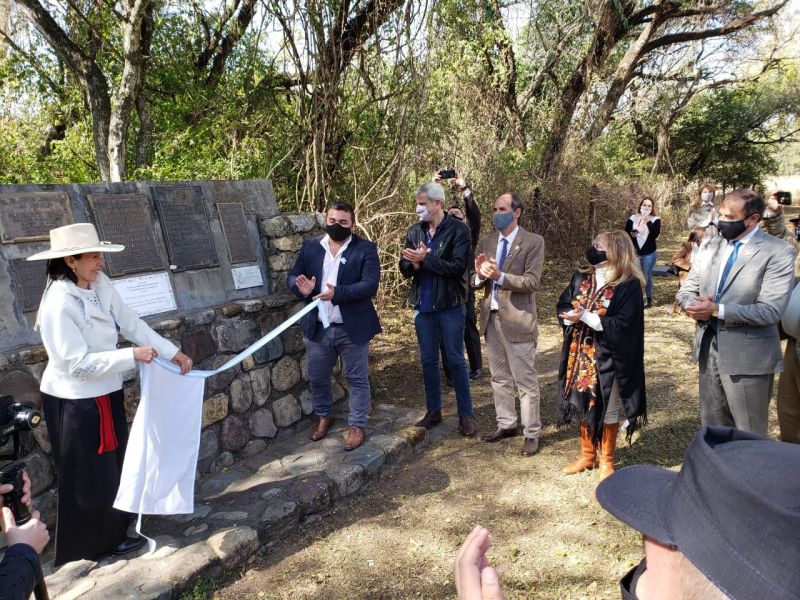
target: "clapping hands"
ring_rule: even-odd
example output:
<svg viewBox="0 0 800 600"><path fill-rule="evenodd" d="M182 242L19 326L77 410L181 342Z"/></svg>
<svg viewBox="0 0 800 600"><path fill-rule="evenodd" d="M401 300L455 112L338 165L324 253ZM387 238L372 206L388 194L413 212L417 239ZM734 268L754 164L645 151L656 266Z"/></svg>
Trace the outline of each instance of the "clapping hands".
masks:
<svg viewBox="0 0 800 600"><path fill-rule="evenodd" d="M485 280L490 279L495 281L499 279L501 273L498 267L495 259L487 258L484 254L480 254L476 257L475 264L475 270L481 280Z"/></svg>

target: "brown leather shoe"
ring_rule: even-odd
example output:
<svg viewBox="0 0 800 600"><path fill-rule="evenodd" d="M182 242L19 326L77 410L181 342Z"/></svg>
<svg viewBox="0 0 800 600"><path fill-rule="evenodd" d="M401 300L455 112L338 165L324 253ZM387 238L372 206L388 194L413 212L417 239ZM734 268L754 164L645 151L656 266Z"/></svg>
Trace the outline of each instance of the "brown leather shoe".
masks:
<svg viewBox="0 0 800 600"><path fill-rule="evenodd" d="M526 457L529 457L537 454L541 446L539 438L526 438L522 448L521 454Z"/></svg>
<svg viewBox="0 0 800 600"><path fill-rule="evenodd" d="M317 416L316 420L311 429L310 438L313 441L319 441L325 437L334 420L334 416Z"/></svg>
<svg viewBox="0 0 800 600"><path fill-rule="evenodd" d="M475 436L477 432L475 427L473 418L470 416L459 416L459 429L462 436L471 438Z"/></svg>
<svg viewBox="0 0 800 600"><path fill-rule="evenodd" d="M344 451L350 451L359 447L363 444L365 437L365 428L354 426L349 426L346 437L344 447Z"/></svg>
<svg viewBox="0 0 800 600"><path fill-rule="evenodd" d="M416 426L423 427L426 429L429 429L442 422L442 416L441 411L428 411L425 415L420 421L416 423Z"/></svg>
<svg viewBox="0 0 800 600"><path fill-rule="evenodd" d="M515 437L518 433L518 429L515 427L506 429L498 427L494 432L481 436L482 441L491 443L496 442L504 438Z"/></svg>

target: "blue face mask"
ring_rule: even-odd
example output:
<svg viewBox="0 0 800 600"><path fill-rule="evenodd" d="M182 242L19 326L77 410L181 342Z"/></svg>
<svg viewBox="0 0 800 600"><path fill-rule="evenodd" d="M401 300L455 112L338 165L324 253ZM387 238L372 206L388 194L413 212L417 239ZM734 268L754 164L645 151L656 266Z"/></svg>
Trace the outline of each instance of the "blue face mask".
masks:
<svg viewBox="0 0 800 600"><path fill-rule="evenodd" d="M510 226L513 222L514 216L513 212L511 213L494 213L492 219L494 226L499 230L503 230Z"/></svg>

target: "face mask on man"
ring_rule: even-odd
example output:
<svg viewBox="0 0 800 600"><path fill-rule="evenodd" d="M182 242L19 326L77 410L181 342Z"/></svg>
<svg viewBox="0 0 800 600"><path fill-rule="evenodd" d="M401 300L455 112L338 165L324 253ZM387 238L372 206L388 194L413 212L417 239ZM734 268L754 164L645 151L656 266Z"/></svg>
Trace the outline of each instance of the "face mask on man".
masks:
<svg viewBox="0 0 800 600"><path fill-rule="evenodd" d="M352 229L343 226L338 223L333 223L326 226L325 230L329 237L336 242L340 242L345 240L352 234Z"/></svg>
<svg viewBox="0 0 800 600"><path fill-rule="evenodd" d="M589 245L586 251L586 257L588 261L591 265L597 265L607 261L607 255L606 251L601 251L596 248L592 245Z"/></svg>
<svg viewBox="0 0 800 600"><path fill-rule="evenodd" d="M728 241L731 241L739 237L747 228L747 226L744 219L729 221L718 219L716 225L722 237Z"/></svg>
<svg viewBox="0 0 800 600"><path fill-rule="evenodd" d="M499 230L503 230L507 228L512 224L514 217L514 213L494 213L492 219L494 226Z"/></svg>
<svg viewBox="0 0 800 600"><path fill-rule="evenodd" d="M701 194L701 200L705 203L713 203L714 195L714 193L709 191L703 191Z"/></svg>
<svg viewBox="0 0 800 600"><path fill-rule="evenodd" d="M430 214L426 205L417 205L415 210L418 217L421 222L426 222L430 220Z"/></svg>

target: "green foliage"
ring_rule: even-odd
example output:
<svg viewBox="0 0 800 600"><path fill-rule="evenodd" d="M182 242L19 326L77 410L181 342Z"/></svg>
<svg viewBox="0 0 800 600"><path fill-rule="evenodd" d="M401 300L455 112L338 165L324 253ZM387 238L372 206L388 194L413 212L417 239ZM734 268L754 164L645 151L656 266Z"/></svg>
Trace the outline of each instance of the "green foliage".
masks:
<svg viewBox="0 0 800 600"><path fill-rule="evenodd" d="M773 87L766 83L716 89L696 97L676 124L671 141L673 165L689 179L708 179L736 187L757 184L766 176L775 172L777 165L770 142L781 137L783 115L798 114L800 94Z"/></svg>

